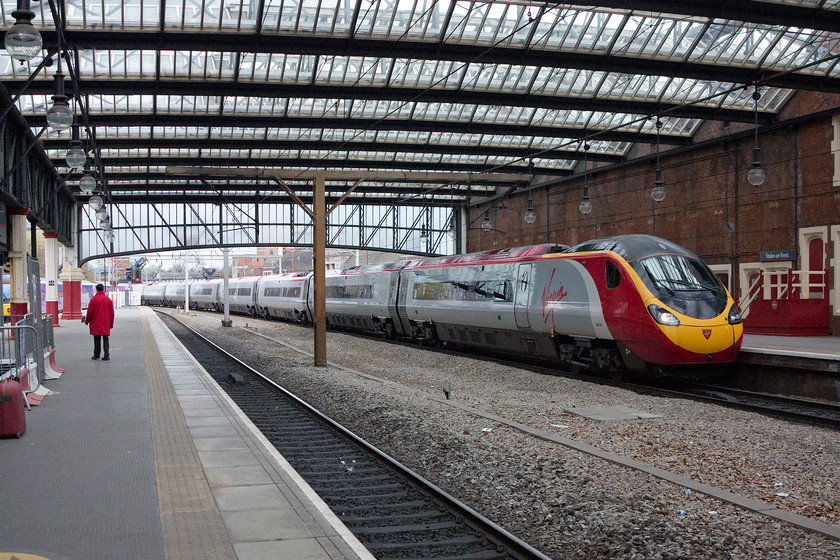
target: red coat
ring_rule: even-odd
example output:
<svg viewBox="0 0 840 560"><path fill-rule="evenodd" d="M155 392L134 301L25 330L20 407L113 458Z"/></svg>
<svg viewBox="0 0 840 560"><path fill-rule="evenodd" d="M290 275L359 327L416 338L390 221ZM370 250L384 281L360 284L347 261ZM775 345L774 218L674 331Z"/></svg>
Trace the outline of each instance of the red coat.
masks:
<svg viewBox="0 0 840 560"><path fill-rule="evenodd" d="M106 296L104 292L97 292L88 305L84 323L90 325L90 335L109 335L114 322L114 306L112 300Z"/></svg>

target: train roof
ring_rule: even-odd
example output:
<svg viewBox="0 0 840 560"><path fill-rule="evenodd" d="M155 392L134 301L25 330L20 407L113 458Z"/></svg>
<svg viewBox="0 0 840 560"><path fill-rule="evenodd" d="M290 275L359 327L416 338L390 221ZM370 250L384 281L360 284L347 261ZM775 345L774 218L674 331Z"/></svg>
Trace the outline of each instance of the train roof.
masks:
<svg viewBox="0 0 840 560"><path fill-rule="evenodd" d="M537 245L497 249L472 253L390 263L385 263L370 265L359 265L348 267L336 272L336 274L357 274L379 272L397 271L405 269L416 269L479 264L491 264L501 262L508 262L527 259L532 257L550 253L557 253L567 249L568 245L554 244L541 244Z"/></svg>
<svg viewBox="0 0 840 560"><path fill-rule="evenodd" d="M670 241L652 235L636 234L599 238L587 241L566 249L563 253L572 253L598 251L612 251L629 261L635 260L658 254L680 254L696 258L696 255L682 247Z"/></svg>

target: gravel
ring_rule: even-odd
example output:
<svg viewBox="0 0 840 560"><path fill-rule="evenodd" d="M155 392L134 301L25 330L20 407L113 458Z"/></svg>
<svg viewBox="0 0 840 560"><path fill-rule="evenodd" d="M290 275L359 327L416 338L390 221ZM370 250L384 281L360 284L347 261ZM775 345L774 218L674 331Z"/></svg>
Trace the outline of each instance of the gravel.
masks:
<svg viewBox="0 0 840 560"><path fill-rule="evenodd" d="M234 317L235 328L221 328L219 315L199 313L177 317L408 466L552 558L577 559L840 559L840 542L697 492L686 493L684 488L635 469L623 467L451 406L440 398L450 383L454 402L627 457L830 525L840 525L840 439L835 431L682 399L650 396L570 378L550 376L491 362L332 332L328 336L329 362L367 374L333 367L313 368L312 359L288 347L312 351L312 331L295 325ZM567 408L619 405L659 417L647 419L597 421L563 412ZM251 329L286 344L256 336Z"/></svg>

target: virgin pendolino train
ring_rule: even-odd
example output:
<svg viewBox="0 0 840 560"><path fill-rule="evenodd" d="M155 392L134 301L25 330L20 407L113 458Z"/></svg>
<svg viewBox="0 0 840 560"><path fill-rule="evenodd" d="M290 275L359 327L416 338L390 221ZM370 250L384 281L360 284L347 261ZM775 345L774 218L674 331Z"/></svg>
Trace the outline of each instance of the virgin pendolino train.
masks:
<svg viewBox="0 0 840 560"><path fill-rule="evenodd" d="M574 371L583 369L616 377L628 370L659 375L696 376L720 372L720 368L699 368L686 366L720 366L736 360L744 332L738 307L726 289L699 258L674 243L649 235L627 235L591 240L573 247L548 244L378 265L355 266L328 273L326 280L326 319L330 327L377 334L392 339L408 339L429 345L451 344L511 355L548 359ZM310 323L314 313L312 274L283 274L229 280L229 309L236 313ZM223 280L190 282L189 299L191 308L221 311L223 304ZM150 305L176 306L184 303L184 282L145 285L141 301Z"/></svg>

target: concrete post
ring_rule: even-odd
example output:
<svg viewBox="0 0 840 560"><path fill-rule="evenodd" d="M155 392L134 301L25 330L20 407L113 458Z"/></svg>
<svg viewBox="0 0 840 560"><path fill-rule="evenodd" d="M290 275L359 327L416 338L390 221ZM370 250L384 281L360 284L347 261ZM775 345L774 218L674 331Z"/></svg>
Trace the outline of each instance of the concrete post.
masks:
<svg viewBox="0 0 840 560"><path fill-rule="evenodd" d="M52 321L54 326L59 326L58 283L57 258L58 260L57 233L44 233L45 245L45 249L44 253L46 289L45 298L45 307L47 315L52 315Z"/></svg>

